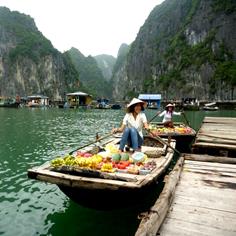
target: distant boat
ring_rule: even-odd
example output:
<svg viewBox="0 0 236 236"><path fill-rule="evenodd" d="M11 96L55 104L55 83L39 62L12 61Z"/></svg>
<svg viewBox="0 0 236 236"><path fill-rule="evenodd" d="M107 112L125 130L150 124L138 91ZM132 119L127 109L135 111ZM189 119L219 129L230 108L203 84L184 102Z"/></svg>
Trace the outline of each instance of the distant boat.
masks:
<svg viewBox="0 0 236 236"><path fill-rule="evenodd" d="M205 104L203 108L201 109L208 111L215 111L219 110L219 107L215 106L216 104L216 102L213 102Z"/></svg>
<svg viewBox="0 0 236 236"><path fill-rule="evenodd" d="M20 103L18 100L17 102L15 98L11 98L7 97L9 98L4 97L0 97L0 107L13 108L18 108L20 104Z"/></svg>
<svg viewBox="0 0 236 236"><path fill-rule="evenodd" d="M200 106L199 105L199 101L195 98L182 98L182 102L181 107L185 110L199 110Z"/></svg>
<svg viewBox="0 0 236 236"><path fill-rule="evenodd" d="M98 102L95 108L100 109L110 109L111 107L111 105L107 103L110 101L107 99L98 99L97 102Z"/></svg>
<svg viewBox="0 0 236 236"><path fill-rule="evenodd" d="M204 106L203 109L203 110L208 111L215 111L219 110L219 107L216 106L212 107L208 106Z"/></svg>
<svg viewBox="0 0 236 236"><path fill-rule="evenodd" d="M111 107L111 109L117 109L115 110L120 109L122 108L121 105L117 104L113 104Z"/></svg>
<svg viewBox="0 0 236 236"><path fill-rule="evenodd" d="M216 102L210 102L212 103L208 103L203 106L205 106L209 107L210 106L216 105Z"/></svg>

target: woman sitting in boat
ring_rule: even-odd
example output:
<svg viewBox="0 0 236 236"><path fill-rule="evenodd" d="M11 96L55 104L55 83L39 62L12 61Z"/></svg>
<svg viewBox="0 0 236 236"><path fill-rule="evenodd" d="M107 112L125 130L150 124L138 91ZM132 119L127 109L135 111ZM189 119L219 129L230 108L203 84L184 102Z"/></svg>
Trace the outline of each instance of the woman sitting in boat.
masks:
<svg viewBox="0 0 236 236"><path fill-rule="evenodd" d="M130 146L135 151L141 151L141 146L143 142L143 139L142 128L148 129L148 125L146 115L141 111L143 111L146 104L143 101L136 98L133 98L131 102L127 105L127 112L125 116L124 117L121 127L117 128L115 128L111 131L114 133L119 132L123 132L122 137L120 142L119 151L123 152L126 145Z"/></svg>
<svg viewBox="0 0 236 236"><path fill-rule="evenodd" d="M168 127L172 128L174 127L172 119L173 115L181 115L181 112L175 112L174 109L174 105L172 104L168 104L166 107L166 108L161 114L157 115L161 117L164 116L162 123L163 123L164 127Z"/></svg>

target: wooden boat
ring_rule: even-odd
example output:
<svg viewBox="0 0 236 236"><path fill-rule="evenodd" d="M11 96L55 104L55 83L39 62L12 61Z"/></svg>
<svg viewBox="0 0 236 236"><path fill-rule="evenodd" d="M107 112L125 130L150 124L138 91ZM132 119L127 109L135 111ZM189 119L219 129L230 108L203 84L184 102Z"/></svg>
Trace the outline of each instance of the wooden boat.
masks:
<svg viewBox="0 0 236 236"><path fill-rule="evenodd" d="M20 104L20 103L19 101L15 101L17 100L13 98L0 97L0 107L9 108L18 108Z"/></svg>
<svg viewBox="0 0 236 236"><path fill-rule="evenodd" d="M206 111L215 111L219 110L219 107L215 106L211 107L213 106L204 106L202 109Z"/></svg>
<svg viewBox="0 0 236 236"><path fill-rule="evenodd" d="M119 104L113 104L112 106L111 104L111 109L113 109L117 110L122 108L123 107Z"/></svg>
<svg viewBox="0 0 236 236"><path fill-rule="evenodd" d="M89 207L101 209L114 208L126 205L134 204L144 200L144 196L147 197L146 189L155 184L157 179L164 173L170 164L174 154L173 150L167 146L160 143L151 137L144 137L144 144L142 147L142 152L148 155L148 160L155 162L155 168L149 173L145 175L119 172L110 173L92 169L75 168L71 169L66 167L58 169L53 168L50 163L46 163L40 166L28 170L28 177L37 180L55 184L71 199L80 204ZM121 138L113 137L102 144L103 147L106 144L118 144ZM91 146L84 149L85 152L98 153L98 147ZM175 140L171 140L169 144L171 147L175 148Z"/></svg>
<svg viewBox="0 0 236 236"><path fill-rule="evenodd" d="M194 111L199 110L200 106L199 107L199 102L197 98L182 98L181 109Z"/></svg>
<svg viewBox="0 0 236 236"><path fill-rule="evenodd" d="M171 137L171 138L176 140L176 149L182 152L186 152L190 150L190 146L193 141L194 140L196 135L196 131L192 128L185 124L181 122L175 122L174 124L174 128L165 128L161 122L151 122L150 124L152 128L151 130L155 137L155 134L162 138L166 138Z"/></svg>
<svg viewBox="0 0 236 236"><path fill-rule="evenodd" d="M219 110L219 107L216 106L216 102L210 102L212 103L208 103L204 105L202 109L206 111L215 111Z"/></svg>

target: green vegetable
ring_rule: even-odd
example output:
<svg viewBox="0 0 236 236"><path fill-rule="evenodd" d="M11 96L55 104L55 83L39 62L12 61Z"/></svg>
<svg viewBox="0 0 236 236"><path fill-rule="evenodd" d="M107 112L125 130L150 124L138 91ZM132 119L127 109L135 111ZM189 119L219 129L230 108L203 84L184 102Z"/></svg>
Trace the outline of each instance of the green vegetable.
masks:
<svg viewBox="0 0 236 236"><path fill-rule="evenodd" d="M128 161L129 160L129 156L128 153L122 153L121 156L121 161Z"/></svg>
<svg viewBox="0 0 236 236"><path fill-rule="evenodd" d="M117 162L119 162L121 158L121 155L117 153L118 154L112 154L112 161Z"/></svg>

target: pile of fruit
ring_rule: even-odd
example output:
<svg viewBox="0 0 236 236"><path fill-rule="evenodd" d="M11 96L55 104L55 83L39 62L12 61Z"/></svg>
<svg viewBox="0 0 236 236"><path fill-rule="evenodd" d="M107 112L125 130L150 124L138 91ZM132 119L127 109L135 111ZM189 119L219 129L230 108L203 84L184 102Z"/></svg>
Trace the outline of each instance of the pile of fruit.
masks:
<svg viewBox="0 0 236 236"><path fill-rule="evenodd" d="M59 169L67 166L67 169L84 168L84 169L97 170L104 172L111 172L109 173L118 172L123 172L133 174L139 174L139 170L142 168L145 168L150 165L148 158L145 154L141 153L142 159L139 161L135 160L135 158L132 158L132 155L128 153L119 153L117 148L113 145L114 146L110 145L105 148L106 152L102 152L94 155L86 152L79 152L81 151L76 152L72 155L67 155L62 157L58 157L51 161L51 167ZM150 167L150 172L155 167L153 163L152 169ZM153 162L156 164L154 160Z"/></svg>
<svg viewBox="0 0 236 236"><path fill-rule="evenodd" d="M192 134L193 132L192 128L184 126L177 126L173 128L165 127L160 127L152 125L151 127L150 125L150 130L155 136L155 134L158 135L175 134Z"/></svg>

